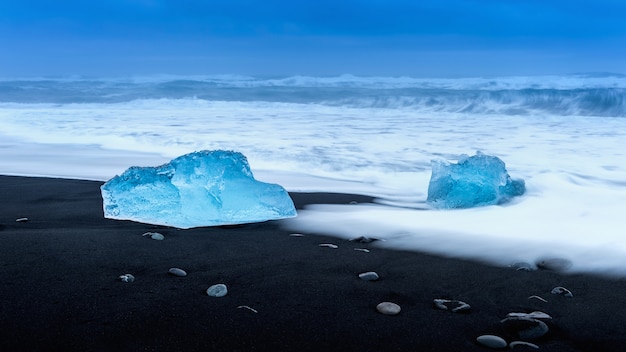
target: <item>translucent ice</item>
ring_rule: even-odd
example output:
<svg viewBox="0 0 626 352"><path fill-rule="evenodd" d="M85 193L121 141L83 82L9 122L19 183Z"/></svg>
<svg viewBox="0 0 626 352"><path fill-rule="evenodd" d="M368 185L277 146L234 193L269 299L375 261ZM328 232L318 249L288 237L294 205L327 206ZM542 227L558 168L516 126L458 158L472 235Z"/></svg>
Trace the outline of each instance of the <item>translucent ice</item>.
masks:
<svg viewBox="0 0 626 352"><path fill-rule="evenodd" d="M284 188L276 184L265 183L255 180L245 156L239 152L217 150L195 152L181 156L166 164L156 167L131 167L122 174L106 182L101 188L103 202L104 216L111 219L126 220L184 228L256 222L293 217L297 215L293 202Z"/></svg>
<svg viewBox="0 0 626 352"><path fill-rule="evenodd" d="M446 161L432 160L432 173L428 189L427 202L437 208L465 208L488 205L501 204L516 196L522 195L525 191L525 184L523 180L513 180L509 175L501 159L478 152L473 156L464 155L455 165Z"/></svg>

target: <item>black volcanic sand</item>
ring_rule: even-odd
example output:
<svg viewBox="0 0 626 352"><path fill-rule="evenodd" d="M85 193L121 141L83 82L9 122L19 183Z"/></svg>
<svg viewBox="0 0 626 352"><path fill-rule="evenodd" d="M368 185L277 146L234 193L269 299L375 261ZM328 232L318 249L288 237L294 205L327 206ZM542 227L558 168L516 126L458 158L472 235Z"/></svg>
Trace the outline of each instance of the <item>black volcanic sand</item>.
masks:
<svg viewBox="0 0 626 352"><path fill-rule="evenodd" d="M525 272L411 252L386 250L375 246L311 234L291 238L278 221L238 226L182 230L103 218L99 182L59 179L0 176L0 194L0 351L486 351L474 341L481 334L498 334L510 342L517 338L499 322L510 312L544 311L553 317L548 334L535 342L542 351L626 351L626 280L585 275L570 275L547 271ZM315 203L370 202L368 197L340 194L291 194L298 208ZM469 313L461 314L435 309L432 301L436 298L462 299L473 307ZM381 301L393 301L403 308L398 316L384 316L374 309ZM206 289L215 283L227 283L229 294L221 298L208 297ZM378 271L382 280L365 283L356 275L366 271ZM562 285L574 292L572 298L550 294L553 287ZM180 267L189 273L184 279L166 274L170 267ZM141 236L151 230L166 235L162 242ZM125 284L117 278L124 273L133 273L137 281ZM319 247L320 243L335 243L338 249ZM532 295L543 296L549 303L527 298ZM371 249L370 253L355 251L355 247ZM534 350L528 347L516 347L515 351ZM25 216L28 222L15 222ZM239 307L245 305L259 312Z"/></svg>

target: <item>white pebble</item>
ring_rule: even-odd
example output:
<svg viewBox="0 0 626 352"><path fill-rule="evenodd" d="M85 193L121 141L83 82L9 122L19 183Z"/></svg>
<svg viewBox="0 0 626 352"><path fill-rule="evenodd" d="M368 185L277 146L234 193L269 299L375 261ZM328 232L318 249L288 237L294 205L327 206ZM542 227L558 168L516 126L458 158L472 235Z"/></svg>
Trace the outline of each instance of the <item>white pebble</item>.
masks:
<svg viewBox="0 0 626 352"><path fill-rule="evenodd" d="M20 218L16 219L16 222L26 222L30 220L26 217L22 217L24 218Z"/></svg>
<svg viewBox="0 0 626 352"><path fill-rule="evenodd" d="M498 336L492 335L481 335L475 340L484 346L496 349L508 347L506 341L502 338Z"/></svg>
<svg viewBox="0 0 626 352"><path fill-rule="evenodd" d="M390 302L380 302L376 307L377 311L381 313L387 315L395 315L399 314L401 310L400 306L394 303Z"/></svg>
<svg viewBox="0 0 626 352"><path fill-rule="evenodd" d="M564 287L559 286L552 289L551 293L554 294L562 295L566 297L573 297L573 295L571 291Z"/></svg>
<svg viewBox="0 0 626 352"><path fill-rule="evenodd" d="M187 274L183 269L177 268L170 268L168 271L169 274L180 277L184 277L188 275Z"/></svg>
<svg viewBox="0 0 626 352"><path fill-rule="evenodd" d="M135 277L131 274L126 274L119 276L119 279L123 282L133 282L135 281Z"/></svg>
<svg viewBox="0 0 626 352"><path fill-rule="evenodd" d="M305 235L303 234L297 233L293 233L288 236L293 237L305 237Z"/></svg>
<svg viewBox="0 0 626 352"><path fill-rule="evenodd" d="M221 297L225 296L228 292L227 287L225 284L217 284L210 286L206 291L209 296L214 297Z"/></svg>
<svg viewBox="0 0 626 352"><path fill-rule="evenodd" d="M371 252L370 251L369 249L361 248L354 248L355 251L359 251L367 253Z"/></svg>
<svg viewBox="0 0 626 352"><path fill-rule="evenodd" d="M333 244L323 243L325 244L319 244L320 247L326 247L336 249L339 247L337 245Z"/></svg>
<svg viewBox="0 0 626 352"><path fill-rule="evenodd" d="M143 236L147 236L151 238L151 239L158 240L162 240L165 238L162 234L154 232L147 232L142 235Z"/></svg>
<svg viewBox="0 0 626 352"><path fill-rule="evenodd" d="M529 296L528 299L536 299L546 303L548 303L548 301L541 297L536 295L531 295L533 296Z"/></svg>
<svg viewBox="0 0 626 352"><path fill-rule="evenodd" d="M359 278L365 281L375 281L379 279L379 275L375 272L366 272L359 274Z"/></svg>
<svg viewBox="0 0 626 352"><path fill-rule="evenodd" d="M509 344L509 346L512 350L513 349L517 346L522 345L520 346L525 346L537 349L539 349L539 346L528 342L522 341L514 341Z"/></svg>
<svg viewBox="0 0 626 352"><path fill-rule="evenodd" d="M517 313L513 312L507 314L507 317L518 317L536 319L552 319L552 317L546 313L539 311L534 311L530 313Z"/></svg>

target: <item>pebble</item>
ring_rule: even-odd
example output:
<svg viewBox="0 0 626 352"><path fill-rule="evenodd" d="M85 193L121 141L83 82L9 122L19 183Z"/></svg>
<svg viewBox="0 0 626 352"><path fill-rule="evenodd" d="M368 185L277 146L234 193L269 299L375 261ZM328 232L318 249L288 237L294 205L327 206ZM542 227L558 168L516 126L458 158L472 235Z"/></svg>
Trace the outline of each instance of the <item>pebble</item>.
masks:
<svg viewBox="0 0 626 352"><path fill-rule="evenodd" d="M542 259L537 261L536 264L539 269L557 271L564 271L568 269L572 266L572 261L562 258L548 258Z"/></svg>
<svg viewBox="0 0 626 352"><path fill-rule="evenodd" d="M435 306L439 309L446 310L450 310L453 312L466 312L470 310L471 306L463 301L443 299L434 299L433 302Z"/></svg>
<svg viewBox="0 0 626 352"><path fill-rule="evenodd" d="M135 277L131 274L125 274L120 276L119 275L119 279L123 282L127 282L126 283L130 282L134 282L135 281Z"/></svg>
<svg viewBox="0 0 626 352"><path fill-rule="evenodd" d="M534 340L540 338L549 332L549 328L544 322L537 319L530 318L524 317L509 317L500 321L510 330L516 332L520 339L525 340Z"/></svg>
<svg viewBox="0 0 626 352"><path fill-rule="evenodd" d="M371 252L370 251L369 249L361 248L354 248L355 251L359 251L367 253Z"/></svg>
<svg viewBox="0 0 626 352"><path fill-rule="evenodd" d="M319 244L320 247L326 247L336 249L338 248L338 246L334 244L324 243L323 244Z"/></svg>
<svg viewBox="0 0 626 352"><path fill-rule="evenodd" d="M507 342L502 338L498 336L492 335L482 335L478 337L477 337L476 341L481 344L487 347L489 347L495 349L503 348L507 347Z"/></svg>
<svg viewBox="0 0 626 352"><path fill-rule="evenodd" d="M532 295L527 298L529 299L536 299L541 301L545 303L547 303L549 302L545 299L539 296L535 295Z"/></svg>
<svg viewBox="0 0 626 352"><path fill-rule="evenodd" d="M16 222L27 222L30 220L26 217L22 217L24 218L20 218L16 219Z"/></svg>
<svg viewBox="0 0 626 352"><path fill-rule="evenodd" d="M546 313L539 311L534 311L530 313L516 313L512 312L507 314L507 317L522 317L534 319L552 319L552 317Z"/></svg>
<svg viewBox="0 0 626 352"><path fill-rule="evenodd" d="M210 286L207 290L207 295L211 296L212 297L221 297L225 296L228 292L227 287L225 284L217 284Z"/></svg>
<svg viewBox="0 0 626 352"><path fill-rule="evenodd" d="M366 272L359 274L359 278L365 281L375 281L379 279L379 275L375 272Z"/></svg>
<svg viewBox="0 0 626 352"><path fill-rule="evenodd" d="M305 237L305 235L300 233L293 233L288 236L292 237Z"/></svg>
<svg viewBox="0 0 626 352"><path fill-rule="evenodd" d="M552 289L551 293L554 294L562 295L566 297L573 297L573 295L571 291L564 287L559 286Z"/></svg>
<svg viewBox="0 0 626 352"><path fill-rule="evenodd" d="M377 311L381 313L387 315L395 315L399 314L401 310L400 306L394 303L390 302L380 302L376 307Z"/></svg>
<svg viewBox="0 0 626 352"><path fill-rule="evenodd" d="M183 269L177 268L170 268L168 271L169 274L180 277L184 277L188 275L187 274Z"/></svg>
<svg viewBox="0 0 626 352"><path fill-rule="evenodd" d="M142 235L143 237L147 236L154 240L164 240L165 237L162 234L154 232L147 232Z"/></svg>
<svg viewBox="0 0 626 352"><path fill-rule="evenodd" d="M512 350L513 349L518 346L527 346L532 348L539 349L539 346L528 342L522 341L514 341L509 344L509 346Z"/></svg>

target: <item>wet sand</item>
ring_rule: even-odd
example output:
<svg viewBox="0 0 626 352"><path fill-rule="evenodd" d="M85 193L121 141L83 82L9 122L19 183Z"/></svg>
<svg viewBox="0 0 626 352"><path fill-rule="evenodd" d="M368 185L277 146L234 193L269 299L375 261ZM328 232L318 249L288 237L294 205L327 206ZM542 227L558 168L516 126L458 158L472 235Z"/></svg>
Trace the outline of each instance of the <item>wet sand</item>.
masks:
<svg viewBox="0 0 626 352"><path fill-rule="evenodd" d="M510 312L544 311L550 315L548 334L533 342L543 351L621 351L626 349L626 280L588 275L573 275L544 270L528 272L413 252L379 248L376 242L365 244L310 233L295 238L276 221L247 225L183 230L103 218L100 182L62 179L0 176L0 303L0 351L484 351L489 349L476 343L476 337L485 334L497 334L509 342L520 339L500 322ZM308 204L368 202L370 197L346 194L291 193L298 209ZM435 309L433 302L437 298L461 300L471 305L471 311L463 314ZM376 304L387 300L399 304L403 310L396 316L386 316L376 312ZM227 284L230 293L217 299L205 294L208 287L217 283ZM382 278L372 283L358 279L358 273L375 270ZM574 292L572 298L550 294L555 286L563 286ZM179 278L166 273L171 266L185 269L189 276ZM141 235L151 231L166 235L162 242ZM120 282L119 276L128 272L135 276L135 283ZM334 243L338 248L319 247L323 243ZM535 349L519 346L515 351L530 351ZM532 294L548 300L529 299ZM369 253L353 250L357 248L370 249ZM29 221L15 222L26 216Z"/></svg>

